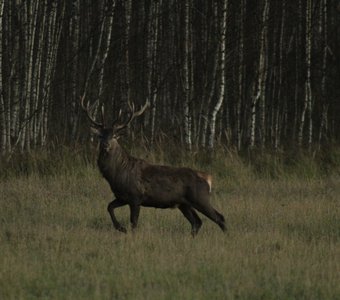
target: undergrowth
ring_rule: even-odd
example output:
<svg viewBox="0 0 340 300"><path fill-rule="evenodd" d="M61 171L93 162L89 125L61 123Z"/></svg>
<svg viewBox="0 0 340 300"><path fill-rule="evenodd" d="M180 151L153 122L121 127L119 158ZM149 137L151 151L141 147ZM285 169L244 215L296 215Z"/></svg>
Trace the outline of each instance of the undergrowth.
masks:
<svg viewBox="0 0 340 300"><path fill-rule="evenodd" d="M189 167L206 171L218 177L234 178L245 177L251 177L267 179L294 178L316 179L334 174L340 175L340 147L332 147L322 150L312 152L299 149L288 151L275 151L259 149L238 152L221 146L212 151L195 149L188 151L168 142L169 143L155 143L152 148L144 143L130 144L123 145L131 155L145 160L153 164L162 164L180 167ZM26 153L16 153L9 159L3 156L0 160L0 179L4 179L19 176L27 176L33 174L40 176L47 176L63 174L74 174L81 173L88 168L96 167L97 150L94 145L78 145L71 146L55 146Z"/></svg>

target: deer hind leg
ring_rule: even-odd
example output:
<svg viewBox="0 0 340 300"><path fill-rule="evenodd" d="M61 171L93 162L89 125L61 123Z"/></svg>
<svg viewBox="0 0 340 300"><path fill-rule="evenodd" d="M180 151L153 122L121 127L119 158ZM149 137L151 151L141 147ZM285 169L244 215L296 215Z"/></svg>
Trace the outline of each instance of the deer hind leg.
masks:
<svg viewBox="0 0 340 300"><path fill-rule="evenodd" d="M200 204L202 203L198 204L193 204L194 207L200 212L206 216L218 225L222 230L224 233L226 230L225 220L224 216L217 211L208 203Z"/></svg>
<svg viewBox="0 0 340 300"><path fill-rule="evenodd" d="M112 222L116 230L126 233L127 232L125 228L118 222L115 216L114 211L117 208L123 206L127 204L126 202L120 199L116 199L109 203L109 204L107 208L112 220Z"/></svg>
<svg viewBox="0 0 340 300"><path fill-rule="evenodd" d="M197 214L194 209L187 205L180 205L179 208L180 210L188 221L191 223L192 228L191 232L194 237L198 232L202 224L202 222L198 215Z"/></svg>

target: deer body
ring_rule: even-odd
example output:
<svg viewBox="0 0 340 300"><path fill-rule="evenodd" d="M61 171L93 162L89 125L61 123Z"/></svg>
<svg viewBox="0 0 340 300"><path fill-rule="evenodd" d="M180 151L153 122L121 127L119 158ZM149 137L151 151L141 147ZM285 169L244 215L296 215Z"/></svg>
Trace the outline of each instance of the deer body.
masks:
<svg viewBox="0 0 340 300"><path fill-rule="evenodd" d="M130 206L130 219L133 229L137 226L140 208L142 206L160 208L178 208L183 214L187 220L191 223L193 235L197 234L202 224L202 222L195 210L197 210L219 225L222 230L226 230L224 217L211 206L209 201L211 186L211 176L205 173L193 170L189 168L177 168L168 166L152 165L141 159L135 158L128 154L118 143L118 133L123 127L120 125L110 128L106 128L97 123L92 122L96 125L93 131L100 139L100 147L98 159L98 166L101 173L108 182L116 198L108 204L108 210L115 228L120 231L125 232L127 231L117 220L114 212L116 208L126 205ZM139 115L145 110L146 104L143 109L137 113L131 112L130 122L134 116ZM88 110L82 105L87 112ZM88 114L91 121L92 119Z"/></svg>

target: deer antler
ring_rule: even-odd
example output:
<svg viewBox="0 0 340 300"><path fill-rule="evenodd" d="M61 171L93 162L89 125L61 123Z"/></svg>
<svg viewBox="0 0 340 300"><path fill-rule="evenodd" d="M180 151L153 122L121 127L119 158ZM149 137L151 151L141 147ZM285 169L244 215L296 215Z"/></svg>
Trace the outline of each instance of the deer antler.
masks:
<svg viewBox="0 0 340 300"><path fill-rule="evenodd" d="M115 130L119 131L127 127L135 117L137 117L143 114L146 109L150 104L149 100L147 100L143 106L142 105L141 109L136 112L135 111L134 103L132 103L129 101L128 100L128 105L130 110L130 114L129 118L125 123L117 125L116 126L114 121L113 126L115 126ZM121 112L120 110L118 119L119 118L121 114Z"/></svg>
<svg viewBox="0 0 340 300"><path fill-rule="evenodd" d="M91 107L89 103L89 101L85 107L85 103L84 105L85 93L80 99L80 103L81 107L84 111L92 124L93 125L99 128L103 128L104 126L104 107L102 104L101 111L101 115L102 123L97 122L91 115L91 111L92 112L95 105L95 102Z"/></svg>

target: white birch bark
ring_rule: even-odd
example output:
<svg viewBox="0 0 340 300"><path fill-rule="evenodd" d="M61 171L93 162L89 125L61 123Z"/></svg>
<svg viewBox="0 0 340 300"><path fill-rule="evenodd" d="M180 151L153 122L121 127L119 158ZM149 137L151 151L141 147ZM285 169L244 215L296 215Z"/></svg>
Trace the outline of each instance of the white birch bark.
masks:
<svg viewBox="0 0 340 300"><path fill-rule="evenodd" d="M298 23L295 41L295 53L296 51L295 58L295 81L294 104L294 113L293 130L292 128L293 134L293 140L299 144L299 129L300 115L298 105L300 96L299 93L300 83L299 85L300 77L300 65L301 61L300 56L300 43L302 39L301 37L302 31L302 7L301 0L298 0L298 13L297 11L298 18L297 23Z"/></svg>
<svg viewBox="0 0 340 300"><path fill-rule="evenodd" d="M20 124L23 126L22 131L21 150L24 151L25 150L30 151L31 146L32 128L32 105L32 81L34 69L34 44L36 32L37 24L38 10L39 1L36 1L32 3L29 2L24 4L25 7L27 4L27 15L25 16L26 22L26 29L25 33L26 37L25 42L25 58L26 62L25 67L25 84L24 99L25 103L24 110L24 123Z"/></svg>
<svg viewBox="0 0 340 300"><path fill-rule="evenodd" d="M6 153L10 153L12 148L11 133L11 124L12 120L11 115L11 110L13 105L12 96L11 82L13 81L15 74L15 66L17 58L14 54L14 50L9 50L12 46L13 37L12 24L11 14L13 10L12 9L13 4L5 1L5 4L2 10L1 24L2 30L0 38L1 39L2 48L0 51L5 50L4 53L5 53L7 49L7 56L5 59L4 54L1 55L2 57L0 72L3 72L2 66L10 68L9 76L4 77L4 74L1 74L1 82L2 88L0 88L1 95L0 97L3 97L4 107L0 106L1 108L5 110L4 114L5 118L6 142L5 140L6 149ZM8 50L10 54L12 54L8 57ZM4 16L7 15L7 18Z"/></svg>
<svg viewBox="0 0 340 300"><path fill-rule="evenodd" d="M71 35L70 33L71 45L71 53L72 57L71 70L71 105L70 118L71 136L71 140L75 142L79 121L79 114L77 110L78 106L79 98L78 100L79 94L78 89L79 77L78 73L79 71L79 50L80 28L80 13L79 0L72 0L72 16L70 20L70 27Z"/></svg>
<svg viewBox="0 0 340 300"><path fill-rule="evenodd" d="M51 9L46 20L46 35L44 43L47 50L47 54L42 65L43 69L45 65L45 69L41 71L45 75L42 79L41 85L42 87L40 95L41 99L41 123L39 129L40 142L39 142L41 146L45 146L46 142L47 135L48 129L48 109L51 101L50 92L51 87L54 73L56 65L56 59L63 19L64 7L61 11L59 24L57 18L58 0L56 0L51 4ZM50 0L46 0L46 4L47 6Z"/></svg>
<svg viewBox="0 0 340 300"><path fill-rule="evenodd" d="M227 17L228 0L223 0L223 8L221 24L221 28L220 51L220 76L219 93L218 100L212 110L209 122L210 128L208 143L208 148L213 150L214 145L216 126L216 117L222 105L225 95L225 53L226 49L225 47L226 39Z"/></svg>
<svg viewBox="0 0 340 300"><path fill-rule="evenodd" d="M303 141L303 133L305 125L306 112L308 111L309 117L309 126L308 130L307 137L308 146L311 146L312 138L312 119L311 113L312 107L311 100L312 102L311 96L312 98L311 89L311 41L312 37L311 18L311 0L307 0L306 13L305 22L306 20L306 34L305 43L306 47L305 54L305 63L306 67L305 82L305 91L303 107L301 115L299 131L298 138L298 145L302 147Z"/></svg>
<svg viewBox="0 0 340 300"><path fill-rule="evenodd" d="M284 63L283 59L284 45L284 35L286 12L286 4L285 0L283 0L282 3L282 17L280 33L279 54L279 80L278 87L276 111L277 117L276 115L274 134L274 149L278 149L280 143L279 124L280 107L281 103L282 81L283 73L282 75L282 70Z"/></svg>
<svg viewBox="0 0 340 300"><path fill-rule="evenodd" d="M61 11L59 15L59 19L57 18L58 10L58 5L59 1L55 0L52 4L48 26L47 49L48 49L46 65L47 66L45 75L45 79L43 83L44 91L42 98L42 124L40 127L40 133L41 141L40 143L43 147L45 144L48 131L48 121L50 101L50 95L51 85L55 70L56 66L57 55L63 22L64 15L65 11L65 7L62 3Z"/></svg>
<svg viewBox="0 0 340 300"><path fill-rule="evenodd" d="M323 51L322 74L321 88L322 104L322 112L320 125L319 132L319 147L321 147L323 137L326 137L327 131L327 121L328 107L328 103L326 98L327 94L326 93L327 73L328 43L328 20L327 9L328 5L327 0L323 0L321 10L321 26L320 31L323 32Z"/></svg>
<svg viewBox="0 0 340 300"><path fill-rule="evenodd" d="M218 67L220 47L218 43L214 52L213 67L211 75L209 73L206 77L206 82L205 87L203 93L202 107L201 112L202 110L201 132L200 143L203 148L207 146L208 125L209 121L210 109L212 100L214 96L216 88L217 68ZM215 31L219 25L218 20L218 5L217 0L214 4L213 10L215 23L214 25ZM208 45L213 42L207 38L207 43ZM209 86L210 83L210 88Z"/></svg>
<svg viewBox="0 0 340 300"><path fill-rule="evenodd" d="M11 100L10 98L11 103L10 110L11 110L10 115L11 122L10 126L10 138L15 138L18 136L19 128L19 116L20 106L19 99L21 99L20 91L22 87L19 80L18 75L21 71L20 66L20 45L19 47L20 39L19 32L12 32L12 40L14 44L12 53L15 60L12 61L13 79L11 86L8 88L11 88ZM10 9L12 13L17 10L15 2L11 2ZM8 30L12 31L10 26Z"/></svg>
<svg viewBox="0 0 340 300"><path fill-rule="evenodd" d="M159 11L161 2L152 2L151 5L149 14L148 19L149 24L148 31L147 57L147 84L148 94L147 96L151 103L150 125L151 129L151 135L150 139L152 144L154 142L156 121L157 103L157 64L157 52L159 33Z"/></svg>
<svg viewBox="0 0 340 300"><path fill-rule="evenodd" d="M240 151L241 149L241 143L242 139L241 132L241 108L243 100L244 80L244 18L246 6L245 0L241 0L240 7L240 11L239 34L239 57L238 80L238 96L236 108L236 140L237 150Z"/></svg>
<svg viewBox="0 0 340 300"><path fill-rule="evenodd" d="M111 42L112 33L113 21L115 2L111 3L113 4L109 4L109 6L107 9L107 15L108 17L106 23L106 32L105 41L101 57L100 64L99 84L98 93L98 98L101 98L103 91L103 83L104 77L105 63L109 53Z"/></svg>
<svg viewBox="0 0 340 300"><path fill-rule="evenodd" d="M41 87L43 90L43 83L42 85L43 80L42 75L44 75L44 69L42 59L43 61L43 48L46 40L45 31L46 26L45 25L46 21L47 9L48 4L46 0L40 2L43 7L42 12L42 18L40 21L41 26L40 27L37 47L35 51L36 55L36 59L33 77L32 78L32 95L34 107L34 115L32 127L32 142L35 147L38 146L38 142L40 129L43 123L41 110L43 103L43 99L41 92Z"/></svg>
<svg viewBox="0 0 340 300"><path fill-rule="evenodd" d="M266 57L266 46L267 24L269 8L269 1L265 0L262 16L262 27L260 39L260 51L257 81L254 85L254 93L251 106L250 136L250 148L254 148L255 144L256 116L256 106L259 100L260 102L260 120L259 120L261 132L261 144L263 144L265 137L264 129L265 119L265 86L267 74Z"/></svg>

